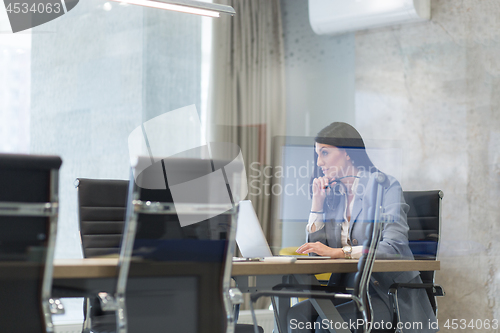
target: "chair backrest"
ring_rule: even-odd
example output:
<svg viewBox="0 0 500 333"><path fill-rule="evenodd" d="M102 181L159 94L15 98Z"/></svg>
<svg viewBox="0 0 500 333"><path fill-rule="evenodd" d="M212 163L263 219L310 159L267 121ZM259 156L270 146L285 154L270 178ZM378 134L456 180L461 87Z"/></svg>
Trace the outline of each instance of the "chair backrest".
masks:
<svg viewBox="0 0 500 333"><path fill-rule="evenodd" d="M78 190L79 214L79 223L83 254L85 258L119 253L121 239L125 222L125 215L129 180L92 179L78 178L75 184Z"/></svg>
<svg viewBox="0 0 500 333"><path fill-rule="evenodd" d="M222 210L223 214L210 215L213 207L199 203L179 202L177 199L174 205L173 195L165 178L165 189L148 189L138 186L132 175L129 190L129 201L119 264L119 274L116 295L119 307L116 313L127 313L122 318L118 318L118 325L120 332L163 332L166 326L172 331L200 333L207 332L230 332L234 325L232 309L229 299L229 291L232 260L235 248L235 208ZM182 226L181 214L191 220L198 215L205 216L196 223ZM192 163L198 163L194 160L187 164L185 169L195 169ZM146 172L150 170L157 171L158 167L153 164ZM197 174L196 181L203 181ZM147 276L148 284L143 283Z"/></svg>
<svg viewBox="0 0 500 333"><path fill-rule="evenodd" d="M443 196L443 192L439 190L432 191L404 191L404 198L410 209L407 216L408 220L409 230L408 236L410 249L412 250L415 259L437 260L440 236L441 222L441 203ZM421 276L423 283L434 283L435 271L421 271ZM429 291L428 294L434 311L436 312L437 306L435 298Z"/></svg>
<svg viewBox="0 0 500 333"><path fill-rule="evenodd" d="M353 295L357 296L361 302L364 310L361 312L365 325L366 325L373 320L372 311L369 294L369 285L377 250L382 236L383 223L386 222L387 217L382 214L380 207L382 206L384 189L388 184L387 176L379 171L376 176L377 186L372 187L373 193L372 197L376 197L375 207L371 221L365 221L369 224L366 229L366 239L363 244L363 248L362 255L358 262L358 270L355 276L355 279Z"/></svg>
<svg viewBox="0 0 500 333"><path fill-rule="evenodd" d="M58 173L62 160L56 156L43 156L0 154L0 332L53 332L51 314L56 312L53 307L54 301L50 299L52 283L53 262L57 225L58 203Z"/></svg>

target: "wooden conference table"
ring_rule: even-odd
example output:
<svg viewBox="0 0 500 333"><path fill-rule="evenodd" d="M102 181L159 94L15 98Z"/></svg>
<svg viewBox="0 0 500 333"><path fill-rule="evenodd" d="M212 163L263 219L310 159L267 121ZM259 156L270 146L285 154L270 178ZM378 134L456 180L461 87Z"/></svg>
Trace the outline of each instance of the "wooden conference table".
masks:
<svg viewBox="0 0 500 333"><path fill-rule="evenodd" d="M348 273L357 271L357 260L339 259L331 259L327 260L299 260L294 263L266 262L233 262L232 275L236 282L239 289L243 292L253 292L259 290L268 290L280 283L284 282L284 278L293 275L295 279L301 283L317 283L313 274L326 273ZM116 282L118 259L60 259L54 261L54 280L55 296L63 297L68 295L57 295L57 287L78 287L90 291L100 291L113 290ZM135 273L131 271L131 275L146 277L151 276L169 276L197 275L205 268L201 265L193 265L180 262L176 263L171 262L167 263L151 263ZM440 262L432 260L375 260L373 272L418 271L434 271L440 269ZM343 321L332 302L325 300L315 300L317 306L323 313L324 317L336 321ZM278 302L278 312L284 311L289 306L289 302ZM337 329L337 333L350 333L350 330ZM279 325L286 325L286 316L283 320Z"/></svg>
<svg viewBox="0 0 500 333"><path fill-rule="evenodd" d="M339 259L331 259L327 260L301 260L294 263L258 262L237 262L233 263L232 276L288 275L293 274L345 273L353 272L357 272L357 260ZM58 259L54 261L54 279L60 280L76 278L90 279L95 278L111 278L117 276L117 267L118 259ZM440 269L440 262L431 260L375 260L373 272L417 271L432 271Z"/></svg>

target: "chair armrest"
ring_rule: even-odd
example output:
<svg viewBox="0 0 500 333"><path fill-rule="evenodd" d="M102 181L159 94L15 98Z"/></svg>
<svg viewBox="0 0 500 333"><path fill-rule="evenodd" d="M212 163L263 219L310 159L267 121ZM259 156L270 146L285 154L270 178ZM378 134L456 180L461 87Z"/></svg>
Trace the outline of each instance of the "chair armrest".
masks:
<svg viewBox="0 0 500 333"><path fill-rule="evenodd" d="M433 296L444 296L445 294L444 289L440 285L429 283L395 283L390 286L388 293L389 295L389 303L392 304L392 311L393 319L392 321L393 327L397 327L397 325L400 321L400 317L399 306L397 296L397 291L402 288L417 289L425 289L430 291ZM400 330L396 330L396 332L400 332Z"/></svg>
<svg viewBox="0 0 500 333"><path fill-rule="evenodd" d="M252 302L256 301L261 297L265 296L286 297L304 297L309 298L328 299L337 298L352 299L352 294L334 293L327 293L315 291L278 291L270 290L268 291L261 291L252 293L250 297Z"/></svg>
<svg viewBox="0 0 500 333"><path fill-rule="evenodd" d="M61 298L68 297L94 297L98 296L94 293L81 289L68 287L64 287L54 286L52 289L52 295L55 297L63 297Z"/></svg>
<svg viewBox="0 0 500 333"><path fill-rule="evenodd" d="M306 290L317 291L322 291L330 293L347 293L351 290L353 290L352 288L348 288L340 286L326 286L318 285L298 284L279 284L275 286L274 285L273 290L291 289L296 290L308 291Z"/></svg>
<svg viewBox="0 0 500 333"><path fill-rule="evenodd" d="M394 295L398 289L402 288L417 289L424 289L431 290L433 296L445 296L445 292L442 286L436 284L428 283L395 283L390 286L389 291L388 293Z"/></svg>

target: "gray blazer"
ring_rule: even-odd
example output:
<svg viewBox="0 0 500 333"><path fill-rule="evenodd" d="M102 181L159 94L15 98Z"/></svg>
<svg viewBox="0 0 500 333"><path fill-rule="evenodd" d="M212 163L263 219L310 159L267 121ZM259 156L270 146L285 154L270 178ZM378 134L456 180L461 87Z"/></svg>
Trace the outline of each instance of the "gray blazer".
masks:
<svg viewBox="0 0 500 333"><path fill-rule="evenodd" d="M407 214L409 207L404 200L401 186L394 177L388 176L389 185L384 191L382 205L386 214L390 214L395 221L385 225L377 253L377 259L408 259L413 260L413 255L408 245L408 233ZM373 211L375 206L377 185L374 173L362 172L355 195L349 227L349 239L352 246L362 245L366 238L366 228L373 218ZM429 328L429 320L432 324L436 319L425 290L413 289L401 289L398 293L398 298L402 323L413 327L409 328L403 328L404 333L417 332L435 332L438 330ZM322 229L307 235L309 243L319 241L333 248L341 248L341 225L344 220L343 215L347 197L338 192L338 186L333 194L334 199L330 205L324 204L324 215L325 225ZM388 289L394 283L421 282L419 271L411 272L395 272L373 273L370 282L370 294L376 293L391 309L388 296ZM332 274L328 285L337 284L352 286L354 282L354 273L349 274Z"/></svg>

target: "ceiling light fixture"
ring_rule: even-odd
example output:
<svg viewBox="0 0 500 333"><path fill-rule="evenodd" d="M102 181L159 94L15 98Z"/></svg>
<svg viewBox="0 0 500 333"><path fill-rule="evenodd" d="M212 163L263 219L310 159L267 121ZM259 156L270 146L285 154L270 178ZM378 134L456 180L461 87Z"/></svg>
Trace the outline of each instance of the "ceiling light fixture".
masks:
<svg viewBox="0 0 500 333"><path fill-rule="evenodd" d="M234 9L230 6L205 2L192 0L110 0L113 1L123 3L143 6L161 9L176 11L193 14L212 17L220 17L220 13L234 15L235 13Z"/></svg>

